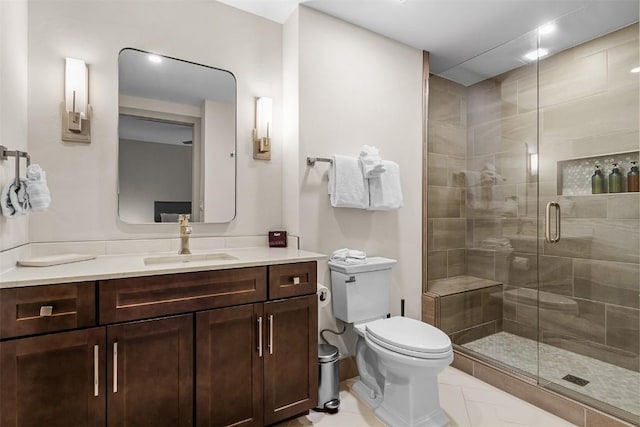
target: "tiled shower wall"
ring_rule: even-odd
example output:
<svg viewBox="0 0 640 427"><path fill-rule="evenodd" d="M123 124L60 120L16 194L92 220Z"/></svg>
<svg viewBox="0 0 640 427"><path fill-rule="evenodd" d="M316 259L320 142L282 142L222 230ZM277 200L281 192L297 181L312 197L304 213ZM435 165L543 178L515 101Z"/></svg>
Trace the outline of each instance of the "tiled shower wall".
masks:
<svg viewBox="0 0 640 427"><path fill-rule="evenodd" d="M535 152L538 122L536 107L536 68L530 65L466 88L436 77L430 80L428 169L428 280L465 274L502 282L506 293L515 288L535 288L539 279L540 290L550 293L551 299L564 304L564 312L543 304L538 317L538 309L519 298L504 298L503 330L534 339L540 335L543 342L636 370L640 370L640 307L638 297L640 293L640 200L638 194L563 196L557 194L557 161L603 155L614 152L638 151L639 147L638 75L629 72L638 65L638 28L636 24L552 56L540 62L539 88L540 126L540 209L548 201L557 200L562 208L562 241L553 245L545 244L536 258L538 219L536 177L528 168L528 155ZM491 185L478 186L478 175L495 171ZM503 242L502 238L508 239L507 246L499 250L486 248ZM462 132L466 133L464 152L460 144Z"/></svg>
<svg viewBox="0 0 640 427"><path fill-rule="evenodd" d="M466 259L465 255L466 239L466 211L464 203L464 179L461 174L466 168L467 124L466 89L464 86L433 75L429 82L429 106L427 160L428 185L427 192L427 216L428 220L427 243L428 248L427 267L429 281L466 274Z"/></svg>

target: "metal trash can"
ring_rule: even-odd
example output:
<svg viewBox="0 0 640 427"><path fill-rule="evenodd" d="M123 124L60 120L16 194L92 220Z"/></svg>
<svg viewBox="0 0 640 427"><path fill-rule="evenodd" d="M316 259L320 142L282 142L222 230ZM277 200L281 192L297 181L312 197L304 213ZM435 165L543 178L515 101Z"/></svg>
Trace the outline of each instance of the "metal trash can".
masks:
<svg viewBox="0 0 640 427"><path fill-rule="evenodd" d="M318 406L315 410L320 412L337 413L340 403L339 396L339 368L338 361L339 355L338 348L332 345L326 344L319 344L318 353L319 378Z"/></svg>

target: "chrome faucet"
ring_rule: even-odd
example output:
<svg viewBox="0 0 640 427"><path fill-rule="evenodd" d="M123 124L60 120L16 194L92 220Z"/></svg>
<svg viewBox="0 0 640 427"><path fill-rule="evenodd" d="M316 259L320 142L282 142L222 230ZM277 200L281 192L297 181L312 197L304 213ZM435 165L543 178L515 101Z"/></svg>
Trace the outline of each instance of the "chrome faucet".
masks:
<svg viewBox="0 0 640 427"><path fill-rule="evenodd" d="M189 223L190 215L179 215L178 220L180 225L180 229L181 247L178 254L191 254L189 247L189 238L192 232L192 228Z"/></svg>

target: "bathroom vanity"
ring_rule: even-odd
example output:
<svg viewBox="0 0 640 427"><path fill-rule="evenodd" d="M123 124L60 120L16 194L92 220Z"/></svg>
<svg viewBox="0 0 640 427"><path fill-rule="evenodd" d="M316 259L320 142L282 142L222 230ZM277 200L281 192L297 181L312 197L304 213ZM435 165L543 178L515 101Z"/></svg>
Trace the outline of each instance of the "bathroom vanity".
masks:
<svg viewBox="0 0 640 427"><path fill-rule="evenodd" d="M77 264L75 277L73 265L13 271L3 277L0 287L0 425L7 427L56 426L255 426L268 425L308 411L317 404L317 334L316 261L321 255L295 251L263 248L257 251L264 255L248 261L238 256L235 261L197 262L187 265L162 265L140 266L109 274L108 260L100 259ZM55 278L55 272L69 276L66 283ZM90 280L90 263L95 263L96 275ZM26 286L30 274L38 285ZM45 279L48 268L54 277Z"/></svg>

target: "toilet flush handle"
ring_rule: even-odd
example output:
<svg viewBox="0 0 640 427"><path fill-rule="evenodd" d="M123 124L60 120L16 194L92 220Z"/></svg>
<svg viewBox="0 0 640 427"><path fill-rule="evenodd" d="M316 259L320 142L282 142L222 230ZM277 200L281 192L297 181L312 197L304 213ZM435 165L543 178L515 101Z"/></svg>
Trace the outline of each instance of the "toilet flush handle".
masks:
<svg viewBox="0 0 640 427"><path fill-rule="evenodd" d="M350 276L349 279L345 280L345 283L352 283L356 282L356 280L355 276Z"/></svg>

